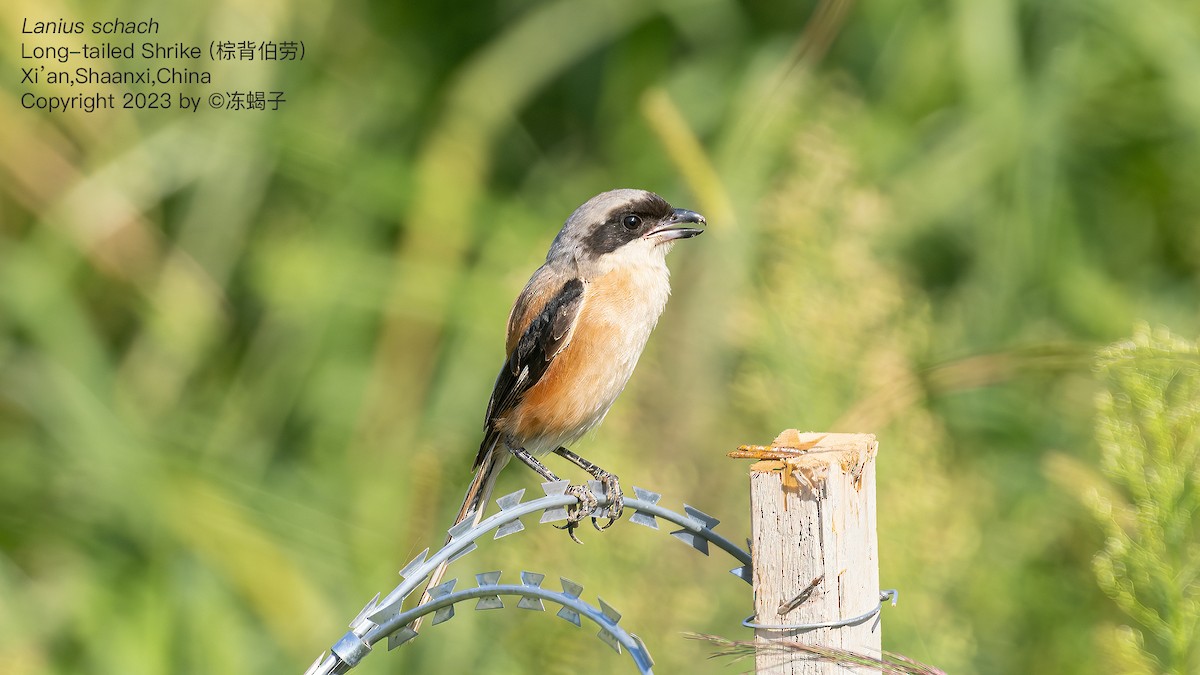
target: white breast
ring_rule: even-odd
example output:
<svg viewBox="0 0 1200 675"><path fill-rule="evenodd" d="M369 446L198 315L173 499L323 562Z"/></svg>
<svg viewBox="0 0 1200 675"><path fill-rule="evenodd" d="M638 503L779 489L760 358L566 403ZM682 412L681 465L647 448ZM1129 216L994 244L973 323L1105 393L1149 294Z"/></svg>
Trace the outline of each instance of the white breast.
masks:
<svg viewBox="0 0 1200 675"><path fill-rule="evenodd" d="M570 396L577 410L579 424L559 438L546 440L552 445L545 450L573 442L601 422L630 379L652 331L665 308L670 292L669 271L665 263L666 246L654 246L648 242L636 241L606 256L600 275L587 283L584 305L581 309L580 329L585 330L592 340L573 340L572 348L586 350L582 355L588 366L576 369L580 376L573 388L578 395Z"/></svg>

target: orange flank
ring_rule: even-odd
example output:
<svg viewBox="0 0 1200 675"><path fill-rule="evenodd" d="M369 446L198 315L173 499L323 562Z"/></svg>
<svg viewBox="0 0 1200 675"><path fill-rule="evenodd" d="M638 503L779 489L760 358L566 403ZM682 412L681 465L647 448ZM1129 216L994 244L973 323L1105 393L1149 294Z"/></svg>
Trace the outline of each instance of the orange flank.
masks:
<svg viewBox="0 0 1200 675"><path fill-rule="evenodd" d="M610 405L623 388L640 352L641 344L634 345L621 319L635 298L633 281L627 271L613 271L585 285L583 303L566 345L553 360L539 381L525 393L519 405L497 422L497 429L519 438L552 438L559 435L565 441L577 438L600 421Z"/></svg>

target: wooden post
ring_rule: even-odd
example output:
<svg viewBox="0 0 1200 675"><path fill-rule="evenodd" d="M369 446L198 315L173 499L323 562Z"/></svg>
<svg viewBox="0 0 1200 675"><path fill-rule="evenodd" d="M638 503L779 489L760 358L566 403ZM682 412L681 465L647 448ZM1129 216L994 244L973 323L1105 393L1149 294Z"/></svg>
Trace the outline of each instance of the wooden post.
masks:
<svg viewBox="0 0 1200 675"><path fill-rule="evenodd" d="M875 506L875 474L876 438L869 434L810 434L792 430L782 433L772 446L748 446L730 455L762 459L751 467L752 544L756 623L768 625L811 624L833 622L861 615L875 608L880 603ZM879 659L881 646L880 616L876 615L857 625L804 631L756 629L756 643L762 645L785 641L849 651ZM837 665L803 652L760 649L756 659L756 671L773 675L813 675L880 672L870 667Z"/></svg>

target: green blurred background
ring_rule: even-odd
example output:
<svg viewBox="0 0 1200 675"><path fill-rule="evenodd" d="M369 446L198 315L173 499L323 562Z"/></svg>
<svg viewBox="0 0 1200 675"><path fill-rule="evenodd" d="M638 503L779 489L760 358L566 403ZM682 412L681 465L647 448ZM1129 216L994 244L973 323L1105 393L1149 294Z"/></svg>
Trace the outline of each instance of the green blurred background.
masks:
<svg viewBox="0 0 1200 675"><path fill-rule="evenodd" d="M1121 673L1109 647L1125 618L1098 588L1091 566L1104 536L1077 497L1098 482L1092 353L1144 320L1193 337L1200 327L1200 4L1183 0L923 0L684 1L501 0L468 4L297 1L17 3L4 4L0 102L0 657L5 673L297 673L330 645L369 597L394 586L398 567L441 539L468 481L510 304L568 213L595 192L642 186L709 217L709 232L672 253L674 296L627 391L599 431L576 448L677 509L684 500L724 520L719 530L735 541L749 533L746 465L723 456L741 443L766 443L785 427L878 434L881 579L902 597L884 616L884 647L957 673ZM287 92L280 111L40 113L22 109L22 86L20 49L22 20L100 20L156 17L161 41L304 40L304 61L210 63L215 84L179 87L195 95L252 88ZM728 673L749 667L706 658L714 647L681 637L688 630L744 639L751 598L722 555L708 559L662 534L624 523L577 546L545 526L482 548L450 569L460 579L491 568L569 576L605 598L647 642L661 672ZM372 654L355 672L628 672L630 661L553 615L509 611L460 614L397 652ZM532 473L510 469L496 492L537 487Z"/></svg>

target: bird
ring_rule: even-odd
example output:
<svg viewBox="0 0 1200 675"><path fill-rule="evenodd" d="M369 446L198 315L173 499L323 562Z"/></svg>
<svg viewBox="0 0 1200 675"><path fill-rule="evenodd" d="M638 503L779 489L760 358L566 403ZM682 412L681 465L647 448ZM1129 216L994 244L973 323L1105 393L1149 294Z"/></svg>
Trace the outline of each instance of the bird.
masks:
<svg viewBox="0 0 1200 675"><path fill-rule="evenodd" d="M601 423L629 380L652 331L665 308L671 290L665 257L677 241L700 235L707 222L698 212L674 207L658 194L641 189L615 189L596 195L574 210L551 243L544 263L533 273L514 303L507 321L506 357L494 385L485 413L484 434L473 464L474 476L453 525L471 518L478 524L500 472L514 456L547 481L560 480L539 459L553 453L580 467L602 484L608 504L603 514L608 524L591 523L599 530L607 529L622 516L623 500L618 477L566 448ZM574 529L599 503L587 485L572 484L566 490L579 501L568 509L567 532L579 544ZM445 571L445 563L433 572L419 605L429 599L428 589L437 585Z"/></svg>

